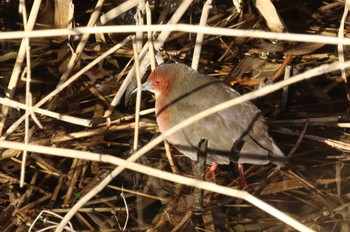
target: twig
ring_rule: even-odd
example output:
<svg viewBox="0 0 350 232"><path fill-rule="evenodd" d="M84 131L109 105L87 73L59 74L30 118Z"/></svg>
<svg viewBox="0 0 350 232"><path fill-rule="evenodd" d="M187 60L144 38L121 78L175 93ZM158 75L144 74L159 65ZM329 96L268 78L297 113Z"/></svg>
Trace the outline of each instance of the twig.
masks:
<svg viewBox="0 0 350 232"><path fill-rule="evenodd" d="M134 195L141 196L143 197L152 199L157 200L164 202L167 202L168 200L168 199L157 196L151 195L141 192L132 190L119 187L116 186L108 185L108 188L115 190L122 191L133 194ZM64 211L66 212L69 210Z"/></svg>
<svg viewBox="0 0 350 232"><path fill-rule="evenodd" d="M316 123L325 124L334 123L338 123L341 118L340 116L333 116L329 117L321 117L313 118L299 119L281 120L277 120L269 121L269 124L276 125L295 124L304 124L307 122L311 123L309 124Z"/></svg>
<svg viewBox="0 0 350 232"><path fill-rule="evenodd" d="M288 102L288 91L289 87L287 86L283 88L282 97L282 110L285 110ZM290 76L291 67L289 66L290 65L286 66L285 70L284 77L285 80L289 78Z"/></svg>
<svg viewBox="0 0 350 232"><path fill-rule="evenodd" d="M241 0L232 0L235 7L237 11L237 12L241 12Z"/></svg>
<svg viewBox="0 0 350 232"><path fill-rule="evenodd" d="M62 217L58 214L55 213L51 211L46 210L42 210L35 219L30 226L28 232L31 232L32 229L35 224L39 219L44 218L41 215L45 213L49 214L61 219ZM74 231L72 224L69 221L69 226L65 227L66 230L70 231Z"/></svg>
<svg viewBox="0 0 350 232"><path fill-rule="evenodd" d="M126 216L126 217L123 229L121 230L124 231L125 231L127 224L129 220L129 211L127 202L125 198L123 190L122 190L120 195L123 200L125 206Z"/></svg>
<svg viewBox="0 0 350 232"><path fill-rule="evenodd" d="M341 199L341 195L342 187L341 189L342 181L341 172L344 167L344 162L340 161L337 161L335 165L335 182L337 186L337 193L338 199Z"/></svg>
<svg viewBox="0 0 350 232"><path fill-rule="evenodd" d="M309 124L309 121L307 121L304 126L303 129L300 134L297 141L293 147L290 151L287 156L287 159L290 159L292 155L293 155L300 145L304 137Z"/></svg>
<svg viewBox="0 0 350 232"><path fill-rule="evenodd" d="M150 62L151 66L151 67L152 72L155 68L156 67L155 62L154 48L153 46L152 33L151 31L147 31L147 38L149 47L148 49ZM146 3L146 19L147 25L151 25L152 24L151 11L148 0Z"/></svg>
<svg viewBox="0 0 350 232"><path fill-rule="evenodd" d="M175 164L170 150L170 146L168 142L166 141L168 140L164 140L164 146L167 159L169 163L170 167L172 171L172 173L179 174L179 173L178 169L177 169Z"/></svg>
<svg viewBox="0 0 350 232"><path fill-rule="evenodd" d="M128 0L114 8L100 17L100 21L103 25L107 23L117 17L126 12L139 4L139 0Z"/></svg>
<svg viewBox="0 0 350 232"><path fill-rule="evenodd" d="M139 66L139 55L137 45L134 36L132 46L133 44L134 58L135 63L134 65L136 70L137 94L136 98L135 115L135 121L134 140L133 149L135 152L138 148L139 127L140 112L141 100L141 94L142 90L141 83L141 78Z"/></svg>
<svg viewBox="0 0 350 232"><path fill-rule="evenodd" d="M87 119L80 118L72 116L62 114L43 109L39 108L38 108L33 112L37 113L63 121L73 124L89 127L91 126L91 120ZM28 109L26 105L13 100L11 100L7 98L1 98L0 96L0 104L8 106L25 110Z"/></svg>
<svg viewBox="0 0 350 232"><path fill-rule="evenodd" d="M198 145L197 160L198 161L192 161L193 167L193 171L196 179L199 180L204 180L205 178L206 164L207 156L208 144L208 140L202 138ZM203 201L204 191L201 189L195 188L193 192L194 199L192 207L192 210L194 213L195 218L198 219L198 223L202 225L203 221L201 217L195 217L198 216L202 216L203 209Z"/></svg>
<svg viewBox="0 0 350 232"><path fill-rule="evenodd" d="M226 36L235 37L249 37L270 39L277 40L290 41L334 44L336 45L340 43L344 45L350 45L350 38L339 38L330 36L314 35L309 34L287 33L270 32L254 30L234 29L225 28L193 25L185 24L167 24L165 25L145 25L141 26L129 25L107 26L91 27L77 27L73 29L56 29L32 31L28 32L20 31L2 32L0 35L0 40L17 39L28 37L28 38L41 37L53 37L65 35L79 35L84 34L107 33L134 33L140 31L146 32L149 31L161 31L168 36L172 32L177 31L195 33L204 33L207 35ZM158 38L155 47L159 49L164 42L164 38Z"/></svg>
<svg viewBox="0 0 350 232"><path fill-rule="evenodd" d="M322 143L328 145L332 147L343 151L348 152L350 151L350 145L347 143L335 140L322 137L313 135L304 135L304 138L307 139ZM285 134L294 135L298 136L300 134L298 133L286 128L278 128L280 129L275 129L272 131L279 132Z"/></svg>
<svg viewBox="0 0 350 232"><path fill-rule="evenodd" d="M27 145L29 141L29 117L31 113L32 104L31 97L30 87L31 81L31 62L30 49L29 38L25 38L24 41L25 46L26 62L26 95L25 93L26 100L25 121L25 123L24 144ZM27 157L27 149L23 150L23 151L21 167L20 180L20 187L23 187L24 183L25 175L25 169ZM20 1L21 6L20 7L22 10L22 14L24 29L25 31L33 29L31 28L27 28L27 13L25 3Z"/></svg>
<svg viewBox="0 0 350 232"><path fill-rule="evenodd" d="M197 33L196 41L195 42L195 46L193 54L192 64L191 67L196 70L198 69L199 60L204 36L204 33ZM203 7L202 14L201 16L199 25L201 26L205 26L207 23L207 22L209 11L212 7L211 5L212 1L213 0L207 0L204 5Z"/></svg>
<svg viewBox="0 0 350 232"><path fill-rule="evenodd" d="M145 10L145 0L139 0L139 3L138 3L136 15L133 17L135 17L136 25L140 26L144 25L144 21L143 17ZM135 36L136 42L136 46L138 51L141 51L142 49L143 37L143 33L145 32L136 32L136 38Z"/></svg>
<svg viewBox="0 0 350 232"><path fill-rule="evenodd" d="M348 0L346 0L345 3L344 10L340 25L338 31L338 38L344 38L344 31L345 21L347 17L349 10L350 1ZM343 62L345 61L344 54L344 46L342 43L338 43L337 49L338 47L338 52L339 62ZM350 101L350 96L347 78L346 73L344 68L342 71L341 69L341 75L345 85L346 85L346 90L348 101Z"/></svg>

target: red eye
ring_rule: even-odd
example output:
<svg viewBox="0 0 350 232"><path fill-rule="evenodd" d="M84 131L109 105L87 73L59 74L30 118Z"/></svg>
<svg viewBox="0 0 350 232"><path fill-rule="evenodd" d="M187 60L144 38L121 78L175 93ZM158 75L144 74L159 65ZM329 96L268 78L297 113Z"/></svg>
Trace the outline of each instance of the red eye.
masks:
<svg viewBox="0 0 350 232"><path fill-rule="evenodd" d="M155 81L154 79L154 84L157 85L158 85L162 82L158 79L156 79Z"/></svg>

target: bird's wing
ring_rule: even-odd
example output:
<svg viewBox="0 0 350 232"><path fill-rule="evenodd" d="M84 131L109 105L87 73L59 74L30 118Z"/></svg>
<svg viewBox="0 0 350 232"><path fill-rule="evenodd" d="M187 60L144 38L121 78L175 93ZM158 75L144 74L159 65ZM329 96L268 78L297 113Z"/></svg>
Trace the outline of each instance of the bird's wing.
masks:
<svg viewBox="0 0 350 232"><path fill-rule="evenodd" d="M203 139L208 139L208 159L209 163L214 162L224 164L228 164L230 161L228 156L222 155L223 153L227 153L227 147L223 147L224 144L228 144L225 140L225 136L222 136L220 130L226 131L230 129L226 124L224 120L220 118L219 114L215 114L203 119L202 119L183 129L179 131L174 135L177 141L181 141L181 144L175 142L175 147L180 150L184 154L192 159L196 160L197 150L199 142ZM205 109L198 104L188 101L182 101L176 104L176 108L177 112L175 116L173 115L171 120L173 124L172 126L185 120L197 113L198 113Z"/></svg>
<svg viewBox="0 0 350 232"><path fill-rule="evenodd" d="M186 144L187 149L179 149L188 156L196 157L196 149L201 139L208 139L208 146L210 150L209 155L212 159L219 163L229 163L228 153L235 143L241 136L244 144L239 153L249 153L254 155L253 160L246 156L238 158L238 162L262 164L268 163L269 153L274 153L277 147L279 153L283 155L268 134L266 126L264 121L260 114L260 112L251 102L246 102L216 113L203 119L184 129L177 133L177 137ZM179 100L176 104L176 115L172 117L172 122L176 124L206 109L233 98L239 96L239 94L223 83L219 82L212 85L209 85L197 92L195 92L186 98Z"/></svg>
<svg viewBox="0 0 350 232"><path fill-rule="evenodd" d="M241 127L242 131L247 132L250 138L245 141L251 144L250 150L247 146L246 149L249 152L253 151L259 154L266 156L266 152L260 149L262 148L267 151L268 158L274 163L280 166L285 166L282 164L286 162L285 156L275 143L268 133L268 129L266 125L265 121L259 109L254 105L250 102L247 102L234 106L224 111L218 112L225 118L230 117L230 115L235 117L233 121L237 124L237 126ZM236 91L227 86L224 87L226 91L222 91L223 95L228 95L234 98L238 96ZM228 96L224 96L225 99L229 98Z"/></svg>

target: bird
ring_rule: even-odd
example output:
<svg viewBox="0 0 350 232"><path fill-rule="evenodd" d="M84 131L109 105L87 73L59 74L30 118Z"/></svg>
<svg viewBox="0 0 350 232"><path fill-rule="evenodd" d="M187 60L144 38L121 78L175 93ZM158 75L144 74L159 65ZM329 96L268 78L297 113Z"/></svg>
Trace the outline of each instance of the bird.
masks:
<svg viewBox="0 0 350 232"><path fill-rule="evenodd" d="M283 153L268 133L267 126L260 110L252 102L244 102L213 114L198 121L182 129L167 137L167 141L183 154L192 160L197 161L198 145L202 139L208 140L207 151L207 164L214 164L227 165L231 163L264 165L269 163L273 163L279 167L284 167L288 161ZM149 91L155 93L155 111L157 124L161 133L165 132L177 124L187 119L196 114L216 105L240 96L240 94L223 81L200 73L185 64L179 63L160 64L148 77L146 82L142 86L142 91Z"/></svg>

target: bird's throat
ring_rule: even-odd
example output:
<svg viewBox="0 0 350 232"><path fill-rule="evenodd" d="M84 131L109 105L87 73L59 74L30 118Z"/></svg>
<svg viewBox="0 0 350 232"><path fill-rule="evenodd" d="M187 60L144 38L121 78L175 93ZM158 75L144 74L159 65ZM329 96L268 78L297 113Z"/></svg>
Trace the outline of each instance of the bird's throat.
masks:
<svg viewBox="0 0 350 232"><path fill-rule="evenodd" d="M161 132L163 133L169 129L170 129L171 125L170 124L171 117L170 119L170 112L168 106L169 105L165 102L165 98L160 95L156 99L156 103L155 107L156 111L156 115L157 123Z"/></svg>

